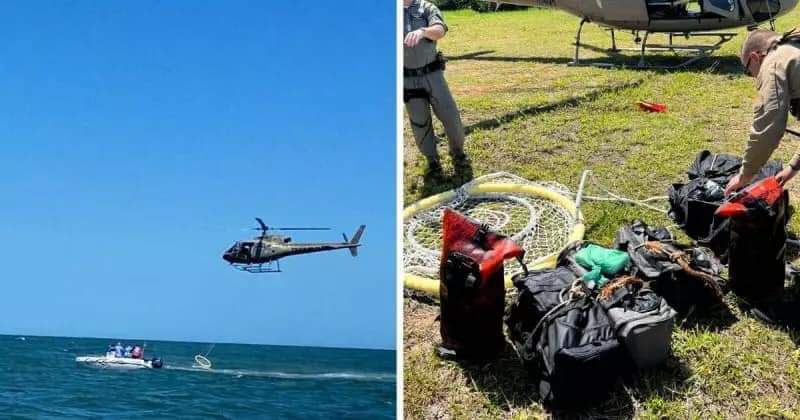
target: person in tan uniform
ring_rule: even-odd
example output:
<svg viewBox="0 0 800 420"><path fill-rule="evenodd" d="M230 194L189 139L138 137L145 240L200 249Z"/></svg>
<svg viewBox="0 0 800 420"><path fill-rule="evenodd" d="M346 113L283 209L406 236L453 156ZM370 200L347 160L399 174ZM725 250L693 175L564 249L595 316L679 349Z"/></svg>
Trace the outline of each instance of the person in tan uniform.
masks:
<svg viewBox="0 0 800 420"><path fill-rule="evenodd" d="M797 118L800 114L800 33L792 32L781 34L766 30L754 30L748 34L741 51L740 58L747 74L755 78L758 95L755 102L753 119L740 173L731 179L725 190L726 196L750 184L759 170L769 159L783 137L787 124L789 112ZM800 169L800 153L796 153L786 168L777 175L778 180L783 185L794 177Z"/></svg>
<svg viewBox="0 0 800 420"><path fill-rule="evenodd" d="M403 59L404 75L404 102L418 149L425 157L427 161L426 177L441 177L441 166L436 148L437 138L434 132L431 110L443 124L457 175L470 169L470 163L464 151L464 129L458 108L451 94L443 73L445 66L443 57L437 50L436 41L444 37L448 29L438 8L433 4L425 0L403 0L404 12L404 55Z"/></svg>
<svg viewBox="0 0 800 420"><path fill-rule="evenodd" d="M793 31L783 34L765 30L754 30L748 34L741 51L740 58L746 73L755 79L758 92L753 109L754 115L740 173L731 179L725 190L727 196L751 183L755 176L777 148L785 132L790 112L796 118L800 117L800 34ZM781 295L756 302L750 313L764 322L800 328L800 303L795 296ZM776 176L783 186L794 177L800 169L800 153L796 153L785 168Z"/></svg>

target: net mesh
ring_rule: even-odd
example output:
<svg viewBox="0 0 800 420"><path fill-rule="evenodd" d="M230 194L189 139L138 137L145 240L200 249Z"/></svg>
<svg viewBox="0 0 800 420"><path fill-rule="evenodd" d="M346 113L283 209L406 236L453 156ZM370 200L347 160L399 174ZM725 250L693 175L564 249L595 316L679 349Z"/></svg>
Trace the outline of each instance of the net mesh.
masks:
<svg viewBox="0 0 800 420"><path fill-rule="evenodd" d="M501 183L523 185L533 185L551 190L569 197L573 195L566 186L553 182L533 182L509 173L496 173L477 178L459 188L453 199L413 215L404 221L404 246L403 263L405 272L435 279L438 275L442 231L441 220L444 208L450 208L466 215L511 238L526 250L524 262L528 264L552 253L558 252L565 247L575 224L575 219L569 210L546 198L524 194L492 193L470 194L468 190L476 184L489 183ZM522 271L521 266L515 261L508 261L505 266L507 274L512 275Z"/></svg>

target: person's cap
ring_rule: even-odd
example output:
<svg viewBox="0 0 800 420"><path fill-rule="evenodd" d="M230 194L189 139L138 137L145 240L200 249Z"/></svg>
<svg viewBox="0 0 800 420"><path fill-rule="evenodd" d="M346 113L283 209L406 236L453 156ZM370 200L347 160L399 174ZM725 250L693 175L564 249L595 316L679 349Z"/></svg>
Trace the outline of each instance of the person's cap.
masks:
<svg viewBox="0 0 800 420"><path fill-rule="evenodd" d="M757 29L748 33L747 37L743 43L741 52L740 53L740 59L742 66L747 67L748 58L752 52L763 51L767 51L774 47L781 38L781 34L776 32L762 29Z"/></svg>

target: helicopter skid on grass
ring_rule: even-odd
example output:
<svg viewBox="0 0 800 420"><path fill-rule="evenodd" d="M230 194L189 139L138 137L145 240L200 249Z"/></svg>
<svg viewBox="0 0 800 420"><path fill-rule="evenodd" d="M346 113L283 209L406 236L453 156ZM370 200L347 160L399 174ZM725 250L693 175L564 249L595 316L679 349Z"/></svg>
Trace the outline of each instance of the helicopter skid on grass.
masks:
<svg viewBox="0 0 800 420"><path fill-rule="evenodd" d="M775 19L793 9L799 0L499 0L492 3L540 7L554 7L581 18L575 40L575 54L571 65L595 65L605 67L619 67L610 63L590 63L581 61L579 55L580 47L591 47L581 43L581 35L584 24L588 22L596 23L611 33L611 53L623 51L616 46L615 30L631 31L639 48L632 49L641 53L637 68L677 69L686 66L711 55L735 36L736 32L725 32L731 29L745 27L752 29L763 23L768 23L773 30ZM650 66L645 59L646 51L666 51L687 57L685 61L671 66ZM712 39L711 43L686 45L677 44L672 41L678 37ZM668 38L667 44L648 44L648 37L652 34L665 34Z"/></svg>
<svg viewBox="0 0 800 420"><path fill-rule="evenodd" d="M633 29L634 42L641 46L637 48L618 48L616 43L615 28L602 26L604 30L610 31L611 41L611 48L605 51L613 54L622 51L638 51L640 58L636 68L642 68L668 70L676 70L690 65L702 59L710 56L724 44L734 38L737 34L733 32L662 32L644 31L644 35L640 36L640 31ZM576 36L574 57L569 66L583 66L588 65L600 67L617 67L620 65L609 63L591 63L581 62L579 56L581 47L594 49L598 48L581 43L581 32L585 23L592 23L584 17L580 22ZM685 60L677 64L668 66L658 65L649 65L646 59L647 51L666 52L671 52L678 56L686 56ZM692 38L717 38L715 42L707 44L698 44L686 45L673 43L675 38L683 38L688 40ZM648 36L654 33L662 33L668 36L668 44L648 44Z"/></svg>

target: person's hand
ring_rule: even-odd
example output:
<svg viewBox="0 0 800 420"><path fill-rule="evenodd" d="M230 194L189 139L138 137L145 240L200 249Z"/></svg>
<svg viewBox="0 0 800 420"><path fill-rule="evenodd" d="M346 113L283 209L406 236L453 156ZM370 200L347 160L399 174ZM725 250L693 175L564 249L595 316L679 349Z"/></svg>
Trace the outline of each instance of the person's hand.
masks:
<svg viewBox="0 0 800 420"><path fill-rule="evenodd" d="M731 179L725 189L725 195L728 196L746 186L753 180L753 176L742 176L741 174L737 174Z"/></svg>
<svg viewBox="0 0 800 420"><path fill-rule="evenodd" d="M424 38L424 29L417 29L405 35L404 41L404 46L412 48L418 45Z"/></svg>
<svg viewBox="0 0 800 420"><path fill-rule="evenodd" d="M798 172L794 170L790 167L787 167L777 174L776 177L781 186L785 186L785 184L793 178L797 173Z"/></svg>

